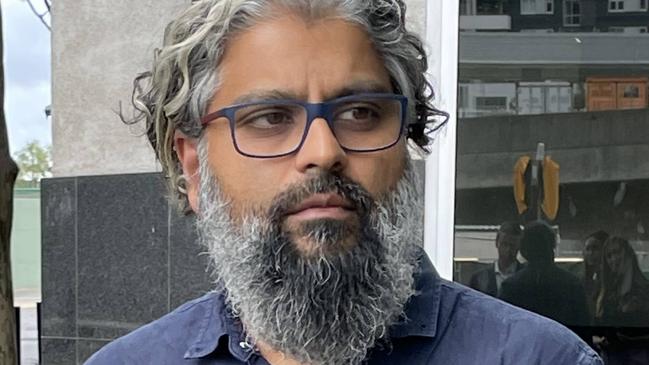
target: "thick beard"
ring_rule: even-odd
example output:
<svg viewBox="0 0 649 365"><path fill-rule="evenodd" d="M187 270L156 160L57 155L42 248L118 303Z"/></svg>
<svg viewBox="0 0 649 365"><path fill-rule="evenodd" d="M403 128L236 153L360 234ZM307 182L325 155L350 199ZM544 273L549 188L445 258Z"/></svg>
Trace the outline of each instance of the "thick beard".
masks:
<svg viewBox="0 0 649 365"><path fill-rule="evenodd" d="M421 191L417 189L418 178L409 161L398 186L378 201L373 201L367 192L358 185L341 177L320 177L300 187L294 187L301 193L291 195L293 200L310 192L336 192L354 203L360 218L355 226L355 242L351 247L341 248L337 243L344 234L344 224L324 221L307 226L314 231L308 237L317 250L307 255L297 249L278 221L283 203L292 199L277 199L267 213L249 212L233 221L229 201L223 197L218 184L207 163L205 145L199 146L201 180L197 226L200 241L206 248L213 265L217 290L222 290L233 313L240 318L250 339L260 341L302 363L316 365L360 364L379 340L387 340L389 327L405 317L404 307L409 298L415 294L414 279L422 236L422 206Z"/></svg>

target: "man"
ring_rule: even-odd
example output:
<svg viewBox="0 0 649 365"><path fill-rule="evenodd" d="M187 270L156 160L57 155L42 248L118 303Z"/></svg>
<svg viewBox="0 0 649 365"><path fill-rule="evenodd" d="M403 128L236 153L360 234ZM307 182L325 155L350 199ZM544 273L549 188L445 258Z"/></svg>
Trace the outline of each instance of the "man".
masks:
<svg viewBox="0 0 649 365"><path fill-rule="evenodd" d="M587 236L584 242L583 255L583 275L581 279L583 284L589 309L589 313L591 317L591 323L594 323L597 299L599 295L601 286L601 274L604 243L608 240L609 236L605 231L600 230Z"/></svg>
<svg viewBox="0 0 649 365"><path fill-rule="evenodd" d="M495 244L498 254L498 258L492 265L473 274L470 280L469 286L486 294L497 297L503 281L519 271L523 266L517 259L521 238L523 233L520 224L513 222L505 222L499 226L497 234Z"/></svg>
<svg viewBox="0 0 649 365"><path fill-rule="evenodd" d="M422 206L415 172L408 157L406 137L423 148L428 142L424 129L434 112L425 75L426 59L420 39L404 29L404 4L400 1L374 0L199 0L168 26L163 48L156 54L152 71L140 77L135 100L148 126L150 138L172 187L196 214L200 240L213 261L216 290L106 346L89 360L89 364L309 364L314 365L369 364L600 364L599 358L571 333L552 322L440 279L421 249Z"/></svg>
<svg viewBox="0 0 649 365"><path fill-rule="evenodd" d="M579 279L570 273L557 267L554 262L556 242L556 234L550 226L543 222L538 221L526 225L521 242L521 253L528 262L525 268L503 282L500 296L503 300L520 307L553 319L565 325L582 326L589 326L589 313L584 289Z"/></svg>

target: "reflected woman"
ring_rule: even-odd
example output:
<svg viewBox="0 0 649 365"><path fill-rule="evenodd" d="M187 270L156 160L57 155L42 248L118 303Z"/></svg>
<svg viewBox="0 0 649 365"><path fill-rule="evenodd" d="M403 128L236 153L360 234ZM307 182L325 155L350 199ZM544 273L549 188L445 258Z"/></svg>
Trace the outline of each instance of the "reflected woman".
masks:
<svg viewBox="0 0 649 365"><path fill-rule="evenodd" d="M626 239L613 236L604 243L601 276L601 289L598 296L596 313L599 322L606 325L623 326L649 326L649 281L644 276L639 267L637 257L634 250Z"/></svg>
<svg viewBox="0 0 649 365"><path fill-rule="evenodd" d="M635 252L627 240L620 237L611 237L604 243L601 276L601 287L596 306L596 320L598 324L618 328L605 336L601 345L606 364L613 365L622 364L626 365L649 364L649 282L640 270Z"/></svg>

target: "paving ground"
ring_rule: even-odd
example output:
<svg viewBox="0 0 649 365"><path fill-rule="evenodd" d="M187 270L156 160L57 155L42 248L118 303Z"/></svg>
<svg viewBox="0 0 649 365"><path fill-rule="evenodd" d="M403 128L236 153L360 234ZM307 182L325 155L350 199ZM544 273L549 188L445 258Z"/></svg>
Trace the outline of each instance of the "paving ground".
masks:
<svg viewBox="0 0 649 365"><path fill-rule="evenodd" d="M40 293L32 290L15 290L14 302L15 306L21 308L20 329L20 339L21 365L37 365L39 362L38 339L37 316L36 303L41 301Z"/></svg>
<svg viewBox="0 0 649 365"><path fill-rule="evenodd" d="M21 307L20 329L21 329L20 333L21 365L38 365L38 336L37 325L36 306L31 307Z"/></svg>

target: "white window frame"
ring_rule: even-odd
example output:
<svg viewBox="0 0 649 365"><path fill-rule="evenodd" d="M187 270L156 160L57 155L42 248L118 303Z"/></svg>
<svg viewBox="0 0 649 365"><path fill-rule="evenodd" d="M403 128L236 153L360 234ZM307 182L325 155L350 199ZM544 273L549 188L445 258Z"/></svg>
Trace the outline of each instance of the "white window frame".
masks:
<svg viewBox="0 0 649 365"><path fill-rule="evenodd" d="M435 91L437 107L448 112L450 116L447 126L441 129L430 146L431 154L426 158L425 169L425 207L424 248L441 277L449 280L453 278L455 200L457 94L458 80L458 40L459 18L459 0L426 1L426 42L428 47L429 79Z"/></svg>
<svg viewBox="0 0 649 365"><path fill-rule="evenodd" d="M638 12L646 12L649 7L649 0L644 0L644 8L640 7L641 0L608 0L607 5L607 11L610 13L615 13ZM637 2L638 7L630 7L630 2ZM614 4L614 9L611 8L611 4ZM622 5L622 9L618 8L621 3Z"/></svg>
<svg viewBox="0 0 649 365"><path fill-rule="evenodd" d="M533 11L523 11L523 2L526 0L520 0L520 10L521 15L550 15L554 14L554 1L552 0L534 0L543 2L544 8L544 10L540 11L535 10ZM547 5L550 4L552 9L551 11L547 11Z"/></svg>

